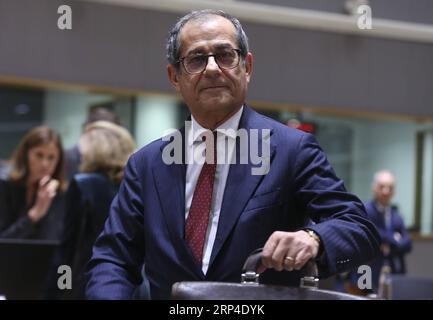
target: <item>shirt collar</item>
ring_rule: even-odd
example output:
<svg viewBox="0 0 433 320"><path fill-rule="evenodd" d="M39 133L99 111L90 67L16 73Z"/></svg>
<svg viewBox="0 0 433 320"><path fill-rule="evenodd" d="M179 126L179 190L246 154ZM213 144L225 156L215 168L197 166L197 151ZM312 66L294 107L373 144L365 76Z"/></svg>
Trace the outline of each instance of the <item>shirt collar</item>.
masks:
<svg viewBox="0 0 433 320"><path fill-rule="evenodd" d="M385 213L388 209L389 211L390 205L386 206L384 206L377 201L375 201L375 205L377 210L380 212Z"/></svg>
<svg viewBox="0 0 433 320"><path fill-rule="evenodd" d="M235 139L236 137L236 131L237 131L244 107L242 106L239 110L223 123L215 129L218 132L225 135L230 138ZM195 119L193 115L191 115L191 124L192 128L191 133L192 135L190 140L189 138L189 146L196 142L202 142L202 134L209 130L202 127Z"/></svg>

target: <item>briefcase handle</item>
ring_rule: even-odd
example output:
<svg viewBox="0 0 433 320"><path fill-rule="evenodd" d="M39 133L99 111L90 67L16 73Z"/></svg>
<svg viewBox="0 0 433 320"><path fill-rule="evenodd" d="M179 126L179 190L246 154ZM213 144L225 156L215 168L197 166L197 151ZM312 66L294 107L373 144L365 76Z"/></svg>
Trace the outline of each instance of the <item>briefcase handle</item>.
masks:
<svg viewBox="0 0 433 320"><path fill-rule="evenodd" d="M259 274L256 272L261 263L261 255L264 248L260 248L253 251L247 258L242 269L241 282L243 284L259 284ZM306 263L302 269L304 275L300 281L300 287L305 288L318 288L318 281L319 283L318 274L318 270L317 265L315 261L311 259Z"/></svg>

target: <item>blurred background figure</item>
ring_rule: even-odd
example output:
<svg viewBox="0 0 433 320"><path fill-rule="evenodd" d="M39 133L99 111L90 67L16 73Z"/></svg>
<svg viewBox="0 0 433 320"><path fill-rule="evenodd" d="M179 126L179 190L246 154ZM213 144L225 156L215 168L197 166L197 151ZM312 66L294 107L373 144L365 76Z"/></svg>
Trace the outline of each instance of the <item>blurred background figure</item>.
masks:
<svg viewBox="0 0 433 320"><path fill-rule="evenodd" d="M7 160L0 159L0 179L4 180L8 180L9 179L9 175L12 168L11 162Z"/></svg>
<svg viewBox="0 0 433 320"><path fill-rule="evenodd" d="M393 274L406 274L405 255L411 251L412 244L401 214L396 206L392 205L391 201L395 191L396 180L394 175L389 170L382 170L375 173L372 184L373 199L365 204L366 210L369 217L379 231L381 238L380 255L370 262L372 281L372 289L360 289L358 286L358 280L360 276L355 269L350 272L342 273L336 276L334 290L362 296L372 294L377 294L379 290L381 273L387 272Z"/></svg>
<svg viewBox="0 0 433 320"><path fill-rule="evenodd" d="M367 213L377 228L381 236L381 255L371 263L373 286L373 291L377 293L380 273L383 266L389 266L392 274L406 274L406 268L404 256L411 251L411 240L404 223L402 216L397 207L391 204L391 200L394 194L395 188L395 176L389 171L383 170L375 173L372 188L374 199L366 204Z"/></svg>
<svg viewBox="0 0 433 320"><path fill-rule="evenodd" d="M85 279L85 267L91 256L93 244L103 228L112 200L116 194L123 175L123 170L129 157L135 149L135 144L130 134L125 128L107 121L96 121L86 125L80 138L79 145L82 161L80 168L80 173L74 176L70 183L66 198L65 232L61 247L55 260L55 269L62 264L71 266L73 277L72 290L66 290L59 295L56 283L57 279L53 279L51 287L56 298L73 299L84 299ZM54 271L55 277L59 276Z"/></svg>
<svg viewBox="0 0 433 320"><path fill-rule="evenodd" d="M79 171L80 166L81 162L81 150L78 144L65 151L66 173L66 177L69 182ZM105 121L120 125L119 115L115 111L102 107L98 107L89 111L89 113L86 121L83 125L83 130L87 125L97 121Z"/></svg>
<svg viewBox="0 0 433 320"><path fill-rule="evenodd" d="M64 191L66 187L63 169L63 152L61 140L58 134L46 126L41 126L35 128L24 136L14 153L12 164L12 169L9 180L0 180L0 237L5 238L39 239L50 240L59 240L63 231L62 226L64 211Z"/></svg>

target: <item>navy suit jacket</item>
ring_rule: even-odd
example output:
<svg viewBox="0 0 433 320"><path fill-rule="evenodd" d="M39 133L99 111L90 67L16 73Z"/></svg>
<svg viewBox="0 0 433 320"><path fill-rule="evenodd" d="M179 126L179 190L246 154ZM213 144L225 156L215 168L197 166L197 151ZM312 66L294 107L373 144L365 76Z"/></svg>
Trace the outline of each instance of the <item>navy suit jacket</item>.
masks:
<svg viewBox="0 0 433 320"><path fill-rule="evenodd" d="M263 247L266 241L274 231L293 231L301 229L307 224L320 235L323 245L323 252L319 267L320 276L325 277L361 264L370 259L378 252L379 238L377 231L366 215L364 206L358 198L346 191L342 181L337 178L326 157L312 135L290 128L245 107L238 128L251 129L270 129L270 171L265 175L251 175L252 164L232 164L227 179L217 233L207 274L203 274L184 238L185 214L185 186L186 164L166 165L162 159L162 151L169 142L158 140L144 147L133 155L126 166L124 180L112 204L110 215L106 222L104 230L95 243L92 260L88 263L89 281L87 287L87 297L99 299L129 299L141 280L140 269L145 262L152 298L161 299L169 298L172 284L178 281L216 281L239 282L243 263L249 254L256 248ZM261 282L294 285L299 285L299 273L268 270L261 275Z"/></svg>

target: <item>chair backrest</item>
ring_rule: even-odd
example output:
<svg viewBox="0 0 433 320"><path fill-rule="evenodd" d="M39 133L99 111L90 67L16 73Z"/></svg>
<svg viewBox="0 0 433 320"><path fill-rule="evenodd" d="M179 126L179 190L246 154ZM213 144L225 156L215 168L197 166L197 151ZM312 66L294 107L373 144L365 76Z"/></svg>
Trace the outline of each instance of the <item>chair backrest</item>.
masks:
<svg viewBox="0 0 433 320"><path fill-rule="evenodd" d="M433 278L421 277L410 276L404 275L391 275L391 300L412 300L433 299Z"/></svg>

